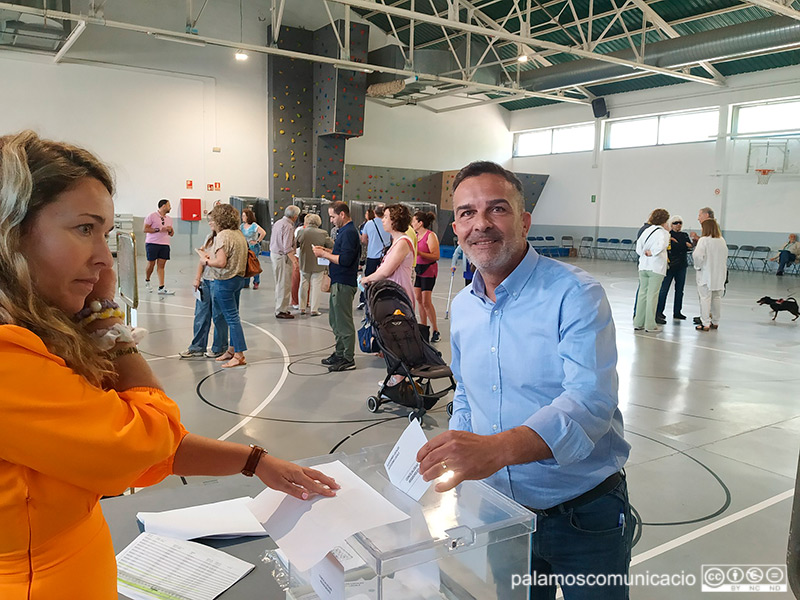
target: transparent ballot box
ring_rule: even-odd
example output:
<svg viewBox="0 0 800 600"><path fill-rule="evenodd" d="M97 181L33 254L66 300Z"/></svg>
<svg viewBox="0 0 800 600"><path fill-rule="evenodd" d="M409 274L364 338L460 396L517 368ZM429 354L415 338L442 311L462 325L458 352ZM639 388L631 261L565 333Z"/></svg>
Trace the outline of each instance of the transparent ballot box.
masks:
<svg viewBox="0 0 800 600"><path fill-rule="evenodd" d="M324 563L334 556L344 573L344 591L320 589L317 567L306 572L299 572L278 549L269 551L262 557L291 600L314 600L320 598L346 598L355 600L504 599L526 598L526 588L512 589L512 575L522 576L529 572L531 534L535 528L535 515L480 481L466 481L447 493L436 493L433 484L417 503L390 483L383 466L392 445L365 448L355 455L336 454L299 461L303 465L312 467L338 459L410 518L399 522L363 531L352 536L329 554ZM340 574L333 587L341 586Z"/></svg>

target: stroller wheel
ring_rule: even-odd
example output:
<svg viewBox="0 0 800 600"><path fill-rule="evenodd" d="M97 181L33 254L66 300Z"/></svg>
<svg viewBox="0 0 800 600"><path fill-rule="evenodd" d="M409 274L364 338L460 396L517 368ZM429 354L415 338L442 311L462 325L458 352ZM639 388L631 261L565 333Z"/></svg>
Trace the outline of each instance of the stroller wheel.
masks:
<svg viewBox="0 0 800 600"><path fill-rule="evenodd" d="M373 413L377 412L380 406L380 400L375 396L370 396L367 400L367 406L369 411Z"/></svg>
<svg viewBox="0 0 800 600"><path fill-rule="evenodd" d="M452 417L453 411L453 402L451 401L452 402L448 402L446 406L446 412L449 417Z"/></svg>

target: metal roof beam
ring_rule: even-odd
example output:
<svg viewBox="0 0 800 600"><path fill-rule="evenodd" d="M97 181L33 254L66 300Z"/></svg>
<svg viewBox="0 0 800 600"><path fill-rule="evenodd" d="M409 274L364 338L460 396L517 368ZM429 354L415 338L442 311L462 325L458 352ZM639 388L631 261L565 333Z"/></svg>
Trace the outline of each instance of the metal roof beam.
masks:
<svg viewBox="0 0 800 600"><path fill-rule="evenodd" d="M439 75L416 72L406 69L397 69L381 65L377 65L283 49L275 47L244 43L135 24L108 20L102 18L0 2L0 10L8 10L50 18L72 21L84 21L88 24L151 35L157 35L172 41L186 42L245 50L268 55L274 55L320 63L336 65L342 68L362 71L366 69L406 77L417 77L421 80L456 85L468 85L478 91L503 94L514 93L526 97L533 97L580 104L586 104L587 100L521 89L511 89L507 87L465 81L460 79L445 77Z"/></svg>
<svg viewBox="0 0 800 600"><path fill-rule="evenodd" d="M747 0L745 1L751 4L756 5L772 12L792 18L800 21L800 11L791 8L791 1L787 4L779 2L775 0Z"/></svg>
<svg viewBox="0 0 800 600"><path fill-rule="evenodd" d="M680 37L680 34L650 6L643 0L632 0L635 5L641 10L647 19L672 39ZM725 77L713 66L708 61L700 61L700 66L721 83L725 81ZM643 38L647 31L642 31Z"/></svg>
<svg viewBox="0 0 800 600"><path fill-rule="evenodd" d="M717 86L722 85L715 80L646 64L570 47L535 38L526 38L517 34L503 31L498 31L483 27L460 22L455 22L435 16L394 7L384 6L384 12L408 19L414 19L419 21L486 36L487 38L496 37L509 41L524 44L531 45L604 62L625 66L637 71L642 70L705 84ZM369 0L330 0L353 8L374 9L375 3Z"/></svg>

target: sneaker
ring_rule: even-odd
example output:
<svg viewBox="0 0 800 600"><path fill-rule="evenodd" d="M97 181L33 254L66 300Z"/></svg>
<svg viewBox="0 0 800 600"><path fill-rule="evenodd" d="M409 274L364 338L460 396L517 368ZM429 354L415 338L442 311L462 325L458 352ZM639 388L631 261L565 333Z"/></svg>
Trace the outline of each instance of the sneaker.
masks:
<svg viewBox="0 0 800 600"><path fill-rule="evenodd" d="M254 283L253 285L253 289L255 290L259 289L260 284L258 283Z"/></svg>
<svg viewBox="0 0 800 600"><path fill-rule="evenodd" d="M275 315L277 319L294 319L295 317L294 315L288 312L280 312Z"/></svg>
<svg viewBox="0 0 800 600"><path fill-rule="evenodd" d="M298 310L300 309L299 304L294 304L290 307L294 310Z"/></svg>
<svg viewBox="0 0 800 600"><path fill-rule="evenodd" d="M145 288L148 292L152 292L153 291L152 288L150 281L146 280L145 283Z"/></svg>
<svg viewBox="0 0 800 600"><path fill-rule="evenodd" d="M643 331L644 329L644 327L634 327L634 331Z"/></svg>
<svg viewBox="0 0 800 600"><path fill-rule="evenodd" d="M363 310L365 306L365 302L360 302L357 306L357 310Z"/></svg>
<svg viewBox="0 0 800 600"><path fill-rule="evenodd" d="M673 319L678 320L686 320L687 318L686 316L680 313L676 313L678 314L674 314Z"/></svg>
<svg viewBox="0 0 800 600"><path fill-rule="evenodd" d="M317 311L312 311L308 314L310 314L310 316L320 316L321 314L321 312Z"/></svg>
<svg viewBox="0 0 800 600"><path fill-rule="evenodd" d="M164 287L160 287L158 290L158 294L161 295L173 295L176 293L175 292Z"/></svg>
<svg viewBox="0 0 800 600"><path fill-rule="evenodd" d="M205 358L207 358L216 359L217 357L221 356L226 352L224 351L215 352L213 351L209 352L207 351L203 354Z"/></svg>
<svg viewBox="0 0 800 600"><path fill-rule="evenodd" d="M656 316L655 320L657 324L662 325L666 324L667 322L666 317L664 316Z"/></svg>
<svg viewBox="0 0 800 600"><path fill-rule="evenodd" d="M328 357L319 361L326 366L330 366L342 360L344 360L334 352Z"/></svg>
<svg viewBox="0 0 800 600"><path fill-rule="evenodd" d="M179 356L182 359L200 358L204 356L205 352L201 350L187 350L180 353Z"/></svg>
<svg viewBox="0 0 800 600"><path fill-rule="evenodd" d="M781 271L777 271L779 272L776 272L776 276L782 276L785 274Z"/></svg>
<svg viewBox="0 0 800 600"><path fill-rule="evenodd" d="M438 331L434 331L431 338L431 342L434 343L439 342L441 338L440 336L440 332Z"/></svg>
<svg viewBox="0 0 800 600"><path fill-rule="evenodd" d="M353 370L357 367L354 360L348 360L340 357L336 363L332 364L328 367L329 372L337 372L342 371Z"/></svg>
<svg viewBox="0 0 800 600"><path fill-rule="evenodd" d="M659 333L663 330L662 329L661 327L657 327L654 329L646 329L644 330L648 333Z"/></svg>

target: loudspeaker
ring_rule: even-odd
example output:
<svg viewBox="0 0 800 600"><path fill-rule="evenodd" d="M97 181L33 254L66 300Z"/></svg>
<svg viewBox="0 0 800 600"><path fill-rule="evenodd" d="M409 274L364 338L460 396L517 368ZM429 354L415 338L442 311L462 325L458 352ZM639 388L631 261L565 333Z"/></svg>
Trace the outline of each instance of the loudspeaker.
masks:
<svg viewBox="0 0 800 600"><path fill-rule="evenodd" d="M593 99L591 103L594 117L597 118L603 118L609 115L604 98L600 97Z"/></svg>

